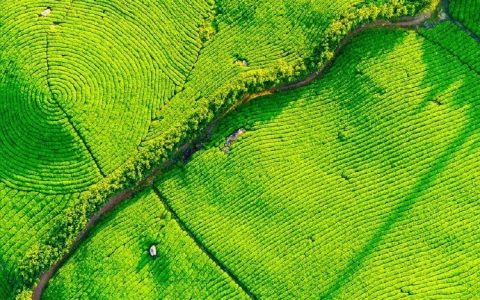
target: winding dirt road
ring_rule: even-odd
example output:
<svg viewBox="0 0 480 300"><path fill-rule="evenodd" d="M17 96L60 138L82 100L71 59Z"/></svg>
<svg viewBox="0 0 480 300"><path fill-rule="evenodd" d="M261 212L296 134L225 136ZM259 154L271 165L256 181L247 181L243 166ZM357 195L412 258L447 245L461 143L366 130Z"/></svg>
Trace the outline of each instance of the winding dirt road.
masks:
<svg viewBox="0 0 480 300"><path fill-rule="evenodd" d="M405 28L414 29L422 25L428 20L432 18L432 13L430 12L411 17L400 18L399 21L393 22L382 20L363 25L348 34L342 41L335 52L334 57L323 66L321 70L316 71L301 80L256 93L247 95L217 117L204 131L199 137L181 146L172 154L171 158L167 160L160 166L154 169L151 174L139 183L136 187L125 190L111 197L98 212L93 215L89 220L86 226L77 236L68 251L55 263L46 272L42 273L38 284L33 291L32 299L37 300L41 299L42 294L48 283L58 270L73 254L92 229L96 226L102 217L106 215L114 209L121 203L131 198L137 193L147 187L152 186L153 182L161 172L174 164L174 159L195 145L201 139L208 138L213 131L220 120L240 106L256 98L267 95L299 88L307 86L327 71L333 64L337 56L341 54L347 44L356 36L360 33L366 30L376 28Z"/></svg>

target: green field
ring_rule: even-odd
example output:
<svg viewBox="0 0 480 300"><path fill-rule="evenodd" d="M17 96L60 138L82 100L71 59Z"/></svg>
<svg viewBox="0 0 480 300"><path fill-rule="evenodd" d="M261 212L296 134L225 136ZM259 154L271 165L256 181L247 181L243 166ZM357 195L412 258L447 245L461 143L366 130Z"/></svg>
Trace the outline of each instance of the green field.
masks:
<svg viewBox="0 0 480 300"><path fill-rule="evenodd" d="M174 296L178 299L197 298L208 298L210 294L228 298L246 298L238 287L203 253L171 217L153 191L149 189L119 207L118 211L109 216L88 239L88 252L77 254L81 264L69 264L60 272L67 275L54 283L45 295L45 299L70 299L79 298L102 299L162 299ZM157 259L152 259L148 253L148 248L155 243L159 251Z"/></svg>
<svg viewBox="0 0 480 300"><path fill-rule="evenodd" d="M33 273L21 275L18 266L25 260L25 253L35 252L40 243L44 243L55 223L52 219L66 219L61 210L84 199L83 193L122 166L134 153L148 129L155 111L174 93L174 84L184 80L199 48L198 36L192 31L203 23L211 4L184 2L185 10L167 12L165 7L149 5L149 16L144 14L146 1L137 1L137 9L128 13L130 5L120 2L114 5L107 1L57 1L48 17L38 17L52 1L1 1L0 33L1 55L0 96L2 100L0 124L0 173L2 201L9 203L0 208L5 220L0 227L0 235L6 239L0 249L0 257L5 263L13 282L19 281L19 276L27 277L27 282L38 276L32 267ZM167 19L167 15L182 23L185 27L165 26L154 19ZM177 43L172 42L170 36L176 36ZM193 49L183 49L187 44ZM160 31L163 35L152 35ZM36 224L42 216L41 224ZM185 17L190 23L184 22Z"/></svg>
<svg viewBox="0 0 480 300"><path fill-rule="evenodd" d="M361 299L366 298L472 299L479 297L480 251L478 245L479 161L480 4L479 0L451 0L436 11L437 0L283 0L110 1L106 0L0 0L0 253L0 299L29 298L42 273L67 252L91 216L115 195L136 188L135 196L126 200L100 220L48 283L42 299L148 299L171 298ZM321 75L309 85L275 93L275 89L312 76L321 69ZM242 105L220 119L226 110L262 92L267 95ZM397 20L416 15L381 30L375 20ZM154 243L159 251L156 258L149 257L148 249ZM377 27L349 35L365 23ZM431 19L414 27L410 22L422 17ZM178 148L192 142L187 152L175 154ZM174 161L168 170L157 169L166 161ZM149 176L156 169L161 175Z"/></svg>
<svg viewBox="0 0 480 300"><path fill-rule="evenodd" d="M478 203L479 166L480 111L477 107L480 45L451 23L443 23L432 29L422 29L418 32L401 30L370 30L353 40L328 73L308 87L258 99L242 107L220 122L211 139L187 164L174 167L156 182L160 197L137 199L134 203L165 203L178 216L188 232L228 270L256 297L270 299L332 298L345 299L399 299L410 296L420 299L471 299L480 294L478 287L480 254L477 229L480 225ZM96 257L96 267L110 278L118 273L139 276L136 266L147 259L146 254L129 257L128 263L116 264L110 259L98 259L111 245L105 236L110 232L122 232L124 218L136 219L138 214L127 208L118 208L117 214L102 223L53 280L45 295L54 300L61 291L69 298L80 296L87 286L96 291L102 288L120 296L134 288L136 280L120 289L116 284L97 279L85 258ZM147 235L131 226L130 240L124 246L129 252L140 253ZM247 131L225 149L226 138L240 128ZM183 289L173 289L172 298L183 296ZM165 274L153 272L147 276L159 278ZM169 234L169 230L161 229L157 234ZM464 45L461 50L452 46L457 43ZM222 294L213 293L212 298L222 298ZM148 265L155 265L157 261L149 259Z"/></svg>
<svg viewBox="0 0 480 300"><path fill-rule="evenodd" d="M373 1L349 0L330 2L287 1L280 3L269 1L132 1L58 1L32 0L10 1L0 1L0 97L2 101L0 107L0 191L2 198L0 234L4 241L0 247L0 259L2 263L1 294L9 297L21 289L31 287L37 277L67 250L74 237L85 225L88 217L113 194L137 183L155 166L159 165L181 143L189 140L217 115L247 93L299 78L317 69L329 59L342 38L355 26L377 19L413 14L426 5L425 1Z"/></svg>
<svg viewBox="0 0 480 300"><path fill-rule="evenodd" d="M455 18L464 24L467 28L471 30L478 35L480 35L480 0L449 0L450 10L454 17Z"/></svg>

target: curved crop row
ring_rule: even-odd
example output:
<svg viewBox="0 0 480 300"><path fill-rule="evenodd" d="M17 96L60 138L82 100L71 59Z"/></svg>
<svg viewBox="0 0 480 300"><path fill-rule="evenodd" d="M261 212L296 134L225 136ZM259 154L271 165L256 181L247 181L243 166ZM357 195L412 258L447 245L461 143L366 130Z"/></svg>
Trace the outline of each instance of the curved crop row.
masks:
<svg viewBox="0 0 480 300"><path fill-rule="evenodd" d="M173 7L163 4L152 5L155 2L135 1L127 4L120 1L112 5L111 1L97 1L94 6L88 1L64 1L49 8L51 12L45 17L37 16L45 7L40 6L43 1L14 2L1 3L2 19L2 69L7 70L2 76L0 95L4 101L2 109L2 122L0 175L3 182L16 189L58 194L75 191L83 191L117 169L131 156L148 130L152 116L173 94L176 88L182 85L197 56L200 46L198 27L202 25L210 7L205 1L183 3L179 2ZM21 13L16 9L23 5L28 5Z"/></svg>
<svg viewBox="0 0 480 300"><path fill-rule="evenodd" d="M212 295L230 299L239 299L246 298L240 289L202 252L179 226L162 204L153 191L150 189L143 192L127 203L120 206L117 211L102 222L101 230L95 230L87 241L88 247L88 256L84 251L75 253L74 259L82 262L80 269L73 264L61 269L58 277L54 280L43 299L71 299L75 298L116 299L158 299L173 298L177 299L208 298ZM149 247L156 246L156 258L149 255Z"/></svg>
<svg viewBox="0 0 480 300"><path fill-rule="evenodd" d="M13 189L49 193L65 193L85 189L102 178L96 169L94 163L62 110L52 97L47 84L46 39L48 27L30 16L32 10L38 7L32 6L18 12L18 2L4 1L0 6L3 15L0 17L1 31L0 39L1 51L0 67L2 71L0 78L0 98L2 102L0 108L0 181Z"/></svg>
<svg viewBox="0 0 480 300"><path fill-rule="evenodd" d="M396 30L376 30L363 34L351 43L326 76L309 87L263 98L248 104L220 123L212 141L184 167L176 167L160 178L156 185L163 195L161 199L185 222L185 228L254 295L263 298L346 298L401 298L411 295L422 298L470 298L479 293L476 283L480 250L476 242L475 228L480 226L477 216L480 199L477 192L479 162L478 158L479 111L476 107L478 69L463 62L478 53L478 45L472 44L465 52L445 47L456 41L469 38L454 26L439 40L447 25L443 24L434 29L423 30L419 33ZM96 280L83 261L109 246L106 232L122 232L120 220L136 216L122 208L122 218L113 217L96 231L104 235L94 236L83 244L51 283L46 294L54 298L62 290L72 296L80 295L83 283L95 290L100 287L111 290L116 284ZM122 265L121 273L138 276L133 267L144 258L132 255L132 260ZM140 231L129 233L128 250L141 251L138 242L144 234ZM229 150L225 151L227 137L240 128L247 130L228 144ZM114 267L107 259L95 262L110 274ZM119 290L119 294L132 289L133 283ZM221 294L213 293L212 297L221 299Z"/></svg>
<svg viewBox="0 0 480 300"><path fill-rule="evenodd" d="M69 0L57 1L49 6L42 0L22 0L0 2L0 66L4 71L0 76L0 113L0 181L7 191L38 194L31 202L36 208L55 207L45 199L66 199L62 216L47 215L42 242L32 238L31 247L21 248L14 260L8 262L8 275L15 290L31 285L39 274L62 255L85 224L88 217L114 193L135 185L182 143L190 139L218 114L248 93L297 79L323 65L342 38L354 27L377 18L390 18L414 14L430 2L425 0L393 0L377 1L347 0L330 3L323 1L307 4L300 1L288 1L278 4L268 0L243 2L229 0L217 1L105 1ZM0 230L9 231L8 225L0 225ZM15 203L18 197L3 198ZM24 234L23 241L31 238Z"/></svg>
<svg viewBox="0 0 480 300"><path fill-rule="evenodd" d="M477 216L480 199L476 189L479 176L478 143L480 112L476 106L478 74L444 48L414 33L376 31L364 35L352 44L326 77L308 88L262 99L249 105L223 123L210 146L195 156L185 167L173 170L158 183L158 187L190 229L260 298L315 298L330 299L384 298L395 299L410 295L422 298L468 299L479 293L476 278L480 256L475 230L480 224ZM222 150L225 137L240 127L247 130L231 147L227 155ZM378 47L377 40L382 40L384 46Z"/></svg>
<svg viewBox="0 0 480 300"><path fill-rule="evenodd" d="M83 134L104 174L110 174L132 156L149 127L152 116L161 106L168 105L168 100L178 87L182 86L190 69L194 63L201 44L199 40L199 29L210 8L206 1L181 1L171 5L154 1L142 1L118 2L112 5L111 1L96 2L94 7L88 2L73 2L67 15L49 36L49 49L50 83L53 95L57 95L58 100L68 113L72 115L72 120Z"/></svg>
<svg viewBox="0 0 480 300"><path fill-rule="evenodd" d="M211 3L204 1L176 1L175 5L156 1L94 1L57 1L48 7L44 0L1 1L0 35L0 166L1 235L0 264L4 271L0 277L0 289L11 296L19 287L32 284L39 274L39 268L23 267L22 262L45 266L57 258L65 245L60 236L55 238L58 243L56 249L38 247L58 231L62 220L70 217L68 207L83 198L79 195L110 174L135 152L154 115L172 96L177 88L184 83L201 47L200 30L212 9ZM78 230L84 225L79 217L73 230ZM43 253L36 257L30 253Z"/></svg>
<svg viewBox="0 0 480 300"><path fill-rule="evenodd" d="M468 28L474 32L478 35L480 35L480 0L449 0L449 8L450 12L456 19L464 24Z"/></svg>

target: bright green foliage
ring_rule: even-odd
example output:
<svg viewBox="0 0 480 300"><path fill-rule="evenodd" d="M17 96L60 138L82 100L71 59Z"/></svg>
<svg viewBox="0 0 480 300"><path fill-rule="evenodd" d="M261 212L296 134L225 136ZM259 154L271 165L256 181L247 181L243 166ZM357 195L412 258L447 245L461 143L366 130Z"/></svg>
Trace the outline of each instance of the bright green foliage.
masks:
<svg viewBox="0 0 480 300"><path fill-rule="evenodd" d="M111 1L86 1L74 2L68 11L53 11L58 14L61 25L52 29L49 35L49 51L51 92L72 116L72 122L78 125L78 130L83 133L92 150L92 155L98 160L100 168L104 174L109 174L116 169L132 155L148 130L151 119L157 109L173 95L175 88L183 84L189 71L194 63L200 46L198 30L211 8L206 1L175 1L175 5L164 1L117 1L113 7Z"/></svg>
<svg viewBox="0 0 480 300"><path fill-rule="evenodd" d="M46 40L49 27L36 16L41 10L41 3L34 4L30 1L23 7L21 1L1 1L0 6L2 13L0 20L0 67L2 71L0 77L0 132L0 176L1 182L15 189L48 193L62 192L66 193L84 188L99 180L101 177L90 158L88 152L82 145L80 138L75 132L62 109L51 96L47 83Z"/></svg>
<svg viewBox="0 0 480 300"><path fill-rule="evenodd" d="M191 74L191 78L184 87L183 91L174 97L162 116L155 120L145 142L142 146L146 153L151 153L150 149L156 144L164 142L173 136L194 130L201 124L210 120L216 106L227 106L245 92L253 92L286 80L296 80L301 75L318 68L317 64L324 63L329 56L324 53L333 51L344 36L355 26L378 18L388 18L415 13L429 1L360 1L356 0L342 1L285 1L273 4L270 0L248 1L225 0L217 2L215 25L218 31L212 40L206 43ZM178 132L179 121L185 122L186 128ZM246 61L248 65L243 65L240 61ZM190 105L194 98L196 105ZM182 119L177 119L180 114Z"/></svg>
<svg viewBox="0 0 480 300"><path fill-rule="evenodd" d="M477 102L480 96L478 69L463 62L459 48L453 53L433 38L445 32L443 25L425 33L429 40L413 32L377 30L363 34L351 44L326 76L307 88L260 99L247 105L221 123L211 143L183 168L176 168L164 176L158 186L179 216L212 252L241 279L252 292L260 297L281 299L295 298L394 299L412 295L418 298L469 299L480 293L478 282L480 259L479 232L480 195L477 188L480 183L480 110ZM240 127L248 129L232 146L228 154L221 150L226 137ZM453 43L462 33L467 46L469 37L461 32L442 36Z"/></svg>
<svg viewBox="0 0 480 300"><path fill-rule="evenodd" d="M31 276L28 272L19 274L17 269L20 261L25 260L25 254L29 252L45 238L50 232L50 229L55 222L56 218L63 216L65 207L72 198L79 197L79 194L67 195L46 195L36 192L25 192L14 190L0 183L0 284L0 299L9 299L12 295L20 277L23 278ZM1 296L4 294L9 296Z"/></svg>
<svg viewBox="0 0 480 300"><path fill-rule="evenodd" d="M1 180L15 188L50 193L62 193L83 190L121 166L135 151L147 131L154 112L173 95L176 86L181 86L195 61L200 46L198 30L212 7L203 1L177 1L172 8L167 3L159 4L155 1L144 1L116 2L114 6L110 1L59 1L51 5L52 12L46 17L37 16L49 5L47 1L18 1L1 1L0 6L2 13L1 42L2 48L0 66L5 71L0 78L0 96L2 100L2 140L0 170Z"/></svg>
<svg viewBox="0 0 480 300"><path fill-rule="evenodd" d="M480 0L449 0L449 7L450 11L455 18L461 22L468 28L473 31L478 35L480 35Z"/></svg>
<svg viewBox="0 0 480 300"><path fill-rule="evenodd" d="M39 275L31 267L15 270L21 260L25 260L25 253L45 253L38 261L44 261L43 268L61 251L61 244L48 251L33 246L42 238L48 240L54 217L69 204L79 203L80 192L86 190L116 169L135 152L138 145L147 131L154 112L174 94L175 88L184 82L200 48L198 27L202 26L213 6L205 1L178 1L160 4L156 1L134 1L113 3L109 1L47 1L23 0L18 1L0 1L0 116L0 193L2 221L0 225L1 238L0 259L5 262L6 274L0 280L9 284L10 293L20 277L27 277L29 282ZM72 218L80 225L80 215L67 216L64 212L63 219ZM39 16L43 12L48 12L45 17Z"/></svg>
<svg viewBox="0 0 480 300"><path fill-rule="evenodd" d="M183 250L208 266L212 264L198 249L211 252L224 268L228 268L253 294L263 298L286 299L324 298L353 299L399 299L410 296L422 299L470 299L479 294L480 248L478 244L480 220L479 169L480 111L476 102L480 95L478 88L479 69L474 57L480 53L480 46L454 25L446 23L431 29L423 29L418 33L399 30L372 30L361 35L351 43L325 76L308 87L255 100L222 121L205 149L196 154L186 166L176 166L156 183L163 195L161 199L147 192L119 209L97 228L61 270L47 290L47 296L53 299L92 295L114 299L136 290L148 297L182 297L183 288L176 285L177 273L164 274L161 267L149 273L134 267L142 263L184 267L186 262L170 263L174 256L184 259ZM146 253L149 243L158 241L162 248L173 245L159 261L152 262ZM168 218L161 201L166 201L185 224L185 231L180 230L176 221ZM247 129L225 152L224 144L227 137L239 128ZM209 278L228 282L223 272L205 271ZM179 242L168 238L170 230L189 241ZM193 244L186 231L197 237L201 246ZM192 298L204 298L202 291L195 291ZM224 296L221 292L208 294L215 298ZM465 45L461 50L453 47L456 42ZM175 290L174 295L160 293ZM193 272L190 276L206 275Z"/></svg>
<svg viewBox="0 0 480 300"><path fill-rule="evenodd" d="M452 23L450 22L444 22L436 26L435 30L424 29L420 30L420 34L431 42L444 49L452 56L465 65L469 69L474 72L479 72L480 68L480 58L479 43L474 39L469 36Z"/></svg>
<svg viewBox="0 0 480 300"><path fill-rule="evenodd" d="M0 295L31 284L70 244L89 216L115 192L133 185L183 141L190 139L222 109L226 108L246 93L298 78L326 63L344 35L359 24L379 18L388 18L415 13L430 2L425 0L379 0L305 1L301 0L277 1L242 1L224 0L164 1L24 0L14 1L0 0L0 194L2 222L0 228L4 242L0 247Z"/></svg>
<svg viewBox="0 0 480 300"><path fill-rule="evenodd" d="M123 204L113 213L106 218L85 242L87 246L76 252L71 260L79 263L69 264L62 268L50 285L44 297L46 299L75 299L79 298L98 299L205 299L209 297L229 299L245 298L240 289L197 247L192 239L183 231L165 208L159 198L149 189L128 202ZM148 251L151 245L156 245L157 258L151 257Z"/></svg>
<svg viewBox="0 0 480 300"><path fill-rule="evenodd" d="M15 1L0 0L0 190L2 203L9 203L0 208L0 214L11 219L0 222L0 233L9 238L0 249L0 260L5 265L0 288L29 286L70 244L89 216L115 192L133 185L183 141L190 139L222 109L226 108L246 93L296 79L324 63L344 35L354 27L374 19L413 14L430 2L425 0L379 0L305 1L301 0L275 1L194 0L166 1L23 0ZM37 215L43 215L42 222L37 222Z"/></svg>
<svg viewBox="0 0 480 300"><path fill-rule="evenodd" d="M15 299L18 300L28 300L32 299L33 295L33 292L28 290L24 290L26 291L23 291L17 295L16 295Z"/></svg>

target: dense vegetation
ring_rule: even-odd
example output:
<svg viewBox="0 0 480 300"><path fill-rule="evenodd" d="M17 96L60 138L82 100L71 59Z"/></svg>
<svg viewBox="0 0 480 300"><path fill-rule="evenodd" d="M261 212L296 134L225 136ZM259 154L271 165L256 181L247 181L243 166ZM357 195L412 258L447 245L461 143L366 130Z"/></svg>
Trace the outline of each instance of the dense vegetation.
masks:
<svg viewBox="0 0 480 300"><path fill-rule="evenodd" d="M450 11L454 17L456 19L465 25L469 29L476 33L476 34L480 36L480 0L449 0L449 5Z"/></svg>
<svg viewBox="0 0 480 300"><path fill-rule="evenodd" d="M0 68L4 71L0 77L1 119L0 175L3 197L1 211L4 222L0 226L1 236L5 238L0 255L9 274L9 290L20 284L19 275L29 284L38 276L38 268L30 268L31 263L46 268L58 254L65 238L58 236L58 244L39 248L38 244L55 233L50 231L57 221L52 222L52 218L63 220L69 217L65 212L65 207L80 202L84 195L80 194L121 166L133 153L148 129L153 112L174 92L175 83L184 80L200 46L196 28L204 23L212 6L205 2L184 2L185 9L168 11L162 6L146 7L145 1L136 1L134 11L128 3L77 1L60 1L50 8L50 13L44 17L38 16L48 8L46 1L0 1L0 35L1 51ZM183 27L162 24L154 20L168 20L168 17L182 23ZM83 225L80 218L77 225L72 232ZM185 44L193 48L186 51ZM73 214L72 222L78 215Z"/></svg>
<svg viewBox="0 0 480 300"><path fill-rule="evenodd" d="M272 4L271 0L238 2L233 0L163 1L67 1L21 0L17 1L0 1L0 100L0 191L1 195L0 250L0 295L9 298L20 289L29 288L40 274L67 249L90 215L114 193L134 185L182 143L189 140L221 111L227 108L247 93L299 78L323 65L346 34L355 26L375 19L411 15L426 7L430 1L390 0L381 1L357 0L303 2L295 0Z"/></svg>
<svg viewBox="0 0 480 300"><path fill-rule="evenodd" d="M101 299L155 299L174 298L179 299L200 298L204 299L212 295L229 299L241 298L242 290L212 262L179 226L152 190L148 189L127 203L120 206L117 213L110 215L87 240L89 250L78 254L77 259L82 262L81 265L70 264L61 271L62 276L45 295L45 299L71 299L78 298ZM155 245L158 250L156 259L150 256L148 250L151 245Z"/></svg>
<svg viewBox="0 0 480 300"><path fill-rule="evenodd" d="M194 158L186 167L174 170L159 181L159 188L190 229L257 295L276 298L302 298L313 295L343 299L374 298L400 298L408 294L422 298L469 299L480 293L476 283L480 253L477 241L479 195L475 188L480 182L478 147L480 111L477 107L479 71L439 45L435 33L422 32L427 38L405 32L370 32L354 42L326 77L309 88L263 99L246 107L223 124L210 146ZM241 126L247 130L226 155L221 149L226 136ZM480 58L480 48L477 44L471 60ZM439 39L450 40L443 33ZM440 26L436 34L446 31Z"/></svg>
<svg viewBox="0 0 480 300"><path fill-rule="evenodd" d="M479 166L480 111L476 102L479 97L480 45L452 23L444 22L431 29L415 31L377 29L366 32L352 41L327 74L308 87L261 98L247 104L220 122L211 139L187 164L174 167L155 183L157 195L147 192L119 209L100 225L52 281L46 295L54 300L59 295L70 298L82 295L87 287L100 295L102 288L119 296L128 294L144 278L143 288L155 296L183 297L184 288L175 289L178 272L155 270L158 261L147 257L146 246L153 243L165 254L164 260L169 266L172 243L165 243L165 237L171 234L167 227L149 230L156 216L168 209L173 228L182 227L190 255L196 255L198 249L211 254L224 273L204 272L221 280L226 274L243 285L243 289L261 298L335 298L344 299L413 297L444 299L469 299L479 294L478 279L480 256L478 237L480 197L477 191L480 177ZM128 278L123 286L108 278ZM138 265L147 265L151 273L139 271ZM118 247L111 244L112 236L119 236ZM158 289L157 279L168 285ZM221 294L213 293L212 297L221 298Z"/></svg>

